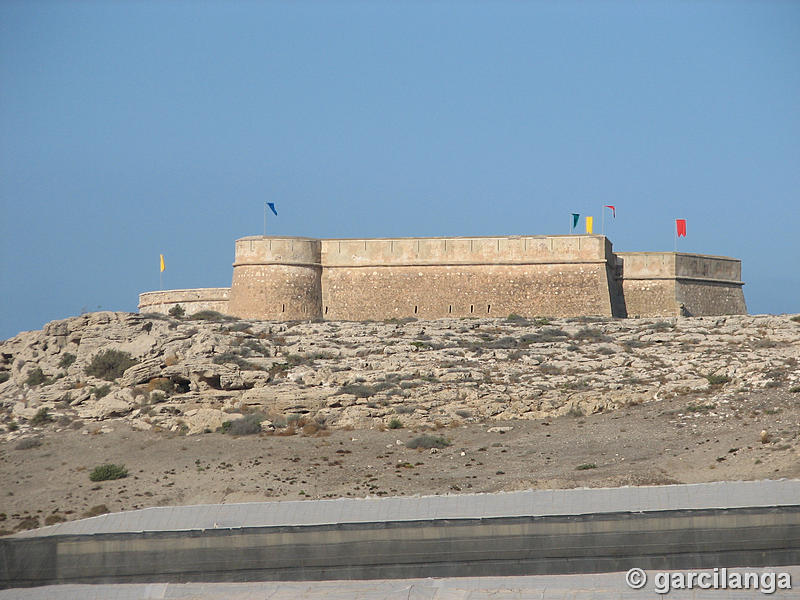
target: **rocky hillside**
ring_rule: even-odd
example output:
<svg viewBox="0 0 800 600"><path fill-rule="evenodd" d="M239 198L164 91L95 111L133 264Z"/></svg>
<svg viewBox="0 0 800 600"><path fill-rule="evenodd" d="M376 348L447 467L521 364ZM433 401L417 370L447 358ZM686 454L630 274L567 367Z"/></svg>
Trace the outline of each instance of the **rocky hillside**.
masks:
<svg viewBox="0 0 800 600"><path fill-rule="evenodd" d="M722 412L736 393L774 387L800 393L800 318L787 316L745 316L635 320L589 319L464 319L365 323L333 322L278 323L235 320L210 312L183 319L152 315L100 312L49 323L41 331L25 332L0 343L0 435L11 439L47 423L57 427L78 427L111 418L125 418L134 428L198 434L239 423L286 435L300 429L333 428L434 427L488 420L537 419L565 414L588 414L685 395L690 412Z"/></svg>

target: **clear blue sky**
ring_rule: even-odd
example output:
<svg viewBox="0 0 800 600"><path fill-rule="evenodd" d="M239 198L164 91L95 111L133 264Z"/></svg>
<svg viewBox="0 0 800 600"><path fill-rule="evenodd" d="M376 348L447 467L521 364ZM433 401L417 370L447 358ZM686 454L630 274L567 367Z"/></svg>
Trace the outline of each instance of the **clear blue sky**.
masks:
<svg viewBox="0 0 800 600"><path fill-rule="evenodd" d="M159 288L158 254L166 254L165 288L230 286L234 239L261 233L263 201L276 202L280 215L270 221L271 233L327 237L535 234L567 233L570 211L599 217L602 204L616 204L619 215L605 229L617 250L672 251L674 218L687 218L689 235L680 250L742 258L747 304L752 313L800 312L800 2L215 2L3 0L0 13L0 339L88 309L136 310L138 292Z"/></svg>

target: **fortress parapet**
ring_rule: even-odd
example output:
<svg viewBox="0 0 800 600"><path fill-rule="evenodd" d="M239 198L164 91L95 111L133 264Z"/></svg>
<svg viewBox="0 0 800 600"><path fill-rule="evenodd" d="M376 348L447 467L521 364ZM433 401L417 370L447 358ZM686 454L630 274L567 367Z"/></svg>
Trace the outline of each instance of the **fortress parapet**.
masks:
<svg viewBox="0 0 800 600"><path fill-rule="evenodd" d="M236 240L232 287L141 293L139 306L141 312L165 312L180 303L188 314L208 309L242 318L268 320L383 320L391 318L505 317L512 313L527 317L625 316L652 317L746 314L740 261L733 258L673 252L640 252L614 253L610 241L602 235L564 235L556 236L524 236L338 239L271 236L251 236Z"/></svg>

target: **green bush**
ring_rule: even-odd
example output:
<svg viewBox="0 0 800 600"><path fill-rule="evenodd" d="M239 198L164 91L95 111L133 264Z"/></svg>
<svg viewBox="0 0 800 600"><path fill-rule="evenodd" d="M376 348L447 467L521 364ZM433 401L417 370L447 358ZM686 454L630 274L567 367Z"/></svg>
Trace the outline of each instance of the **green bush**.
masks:
<svg viewBox="0 0 800 600"><path fill-rule="evenodd" d="M91 392L95 397L97 399L103 398L110 393L111 389L111 384L105 384L98 387L92 387Z"/></svg>
<svg viewBox="0 0 800 600"><path fill-rule="evenodd" d="M37 437L30 437L19 440L15 447L18 450L23 450L41 446L42 444L41 439Z"/></svg>
<svg viewBox="0 0 800 600"><path fill-rule="evenodd" d="M399 419L395 418L394 418L389 421L388 426L389 429L398 429L403 427L402 423Z"/></svg>
<svg viewBox="0 0 800 600"><path fill-rule="evenodd" d="M593 463L585 463L576 467L576 470L585 470L596 469L597 465Z"/></svg>
<svg viewBox="0 0 800 600"><path fill-rule="evenodd" d="M506 321L510 323L514 323L522 325L525 325L529 322L526 318L514 313L510 313L506 319Z"/></svg>
<svg viewBox="0 0 800 600"><path fill-rule="evenodd" d="M7 425L7 429L10 433L11 432L18 430L19 426L15 421L10 421Z"/></svg>
<svg viewBox="0 0 800 600"><path fill-rule="evenodd" d="M219 364L232 363L237 365L241 370L261 370L260 367L251 362L246 360L234 352L228 351L221 354L215 355L212 359L212 363Z"/></svg>
<svg viewBox="0 0 800 600"><path fill-rule="evenodd" d="M426 449L437 448L441 449L450 446L452 442L441 436L435 436L424 434L406 442L406 447L412 449L421 448Z"/></svg>
<svg viewBox="0 0 800 600"><path fill-rule="evenodd" d="M789 390L789 392L794 393L800 393L800 385L795 385L797 386L792 386Z"/></svg>
<svg viewBox="0 0 800 600"><path fill-rule="evenodd" d="M396 387L393 383L384 381L376 383L373 385L369 385L358 383L348 384L343 386L338 390L337 394L348 394L353 395L359 398L370 398L379 392L388 390Z"/></svg>
<svg viewBox="0 0 800 600"><path fill-rule="evenodd" d="M63 354L59 362L59 367L66 369L74 363L76 359L76 355L67 352Z"/></svg>
<svg viewBox="0 0 800 600"><path fill-rule="evenodd" d="M222 314L216 311L208 310L205 310L192 314L189 318L193 320L219 321L230 320L237 320L233 318Z"/></svg>
<svg viewBox="0 0 800 600"><path fill-rule="evenodd" d="M112 381L122 376L125 370L137 364L137 361L131 357L129 353L111 349L99 353L94 356L91 362L85 369L86 374L103 379L108 381Z"/></svg>
<svg viewBox="0 0 800 600"><path fill-rule="evenodd" d="M181 318L185 315L185 311L181 305L178 304L169 309L168 314L173 317L177 318Z"/></svg>
<svg viewBox="0 0 800 600"><path fill-rule="evenodd" d="M42 407L44 408L39 409L30 422L33 425L40 425L44 424L53 420L49 413L48 408Z"/></svg>
<svg viewBox="0 0 800 600"><path fill-rule="evenodd" d="M722 385L731 381L731 380L727 375L708 374L706 377L710 385Z"/></svg>
<svg viewBox="0 0 800 600"><path fill-rule="evenodd" d="M374 395L375 393L371 386L360 384L348 384L343 386L339 389L338 394L348 394L353 395L359 398L368 398Z"/></svg>
<svg viewBox="0 0 800 600"><path fill-rule="evenodd" d="M7 371L0 371L0 383L3 383L9 380L11 376L9 372Z"/></svg>
<svg viewBox="0 0 800 600"><path fill-rule="evenodd" d="M571 337L576 340L591 342L610 342L614 339L604 334L601 330L592 328L583 328L577 332Z"/></svg>
<svg viewBox="0 0 800 600"><path fill-rule="evenodd" d="M800 315L797 315L792 317L791 318L792 321L800 323Z"/></svg>
<svg viewBox="0 0 800 600"><path fill-rule="evenodd" d="M128 472L124 465L110 464L104 464L95 467L89 475L90 480L94 482L119 479L127 477Z"/></svg>
<svg viewBox="0 0 800 600"><path fill-rule="evenodd" d="M232 421L227 421L223 423L220 429L222 433L226 433L232 435L250 435L262 433L261 422L267 418L263 413L254 413Z"/></svg>
<svg viewBox="0 0 800 600"><path fill-rule="evenodd" d="M26 381L27 385L34 387L46 383L50 381L48 377L44 374L41 368L37 367L29 372Z"/></svg>
<svg viewBox="0 0 800 600"><path fill-rule="evenodd" d="M537 343L547 343L563 341L570 336L564 331L557 328L547 328L535 333L531 333L525 334L520 337L520 345L525 346Z"/></svg>

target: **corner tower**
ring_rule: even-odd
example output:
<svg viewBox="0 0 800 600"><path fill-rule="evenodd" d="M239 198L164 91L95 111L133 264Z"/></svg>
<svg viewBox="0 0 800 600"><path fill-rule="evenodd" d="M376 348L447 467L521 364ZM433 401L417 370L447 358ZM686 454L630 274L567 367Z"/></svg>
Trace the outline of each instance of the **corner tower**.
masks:
<svg viewBox="0 0 800 600"><path fill-rule="evenodd" d="M250 236L236 240L229 308L230 315L241 318L271 320L299 320L322 318L321 267L321 243L318 239L294 237Z"/></svg>

